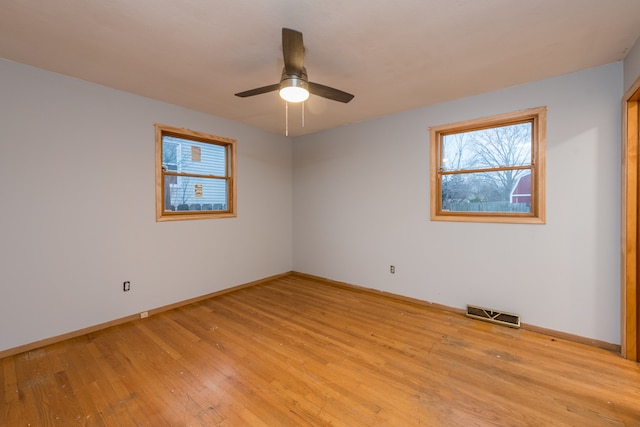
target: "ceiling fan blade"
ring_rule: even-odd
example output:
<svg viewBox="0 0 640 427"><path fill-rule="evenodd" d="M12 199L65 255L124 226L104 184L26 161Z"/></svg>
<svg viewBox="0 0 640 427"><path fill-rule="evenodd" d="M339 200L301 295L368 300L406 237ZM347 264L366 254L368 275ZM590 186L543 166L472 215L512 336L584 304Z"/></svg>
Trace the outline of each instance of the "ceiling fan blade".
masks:
<svg viewBox="0 0 640 427"><path fill-rule="evenodd" d="M304 50L302 33L298 31L286 28L282 28L282 36L283 54L285 70L287 75L295 75L301 77L304 63Z"/></svg>
<svg viewBox="0 0 640 427"><path fill-rule="evenodd" d="M248 97L257 95L274 91L279 89L280 88L280 84L278 83L266 86L245 91L238 93L235 94L235 96L242 97Z"/></svg>
<svg viewBox="0 0 640 427"><path fill-rule="evenodd" d="M308 82L309 92L312 94L340 102L347 103L351 101L354 97L354 95L348 93L337 89L316 83Z"/></svg>

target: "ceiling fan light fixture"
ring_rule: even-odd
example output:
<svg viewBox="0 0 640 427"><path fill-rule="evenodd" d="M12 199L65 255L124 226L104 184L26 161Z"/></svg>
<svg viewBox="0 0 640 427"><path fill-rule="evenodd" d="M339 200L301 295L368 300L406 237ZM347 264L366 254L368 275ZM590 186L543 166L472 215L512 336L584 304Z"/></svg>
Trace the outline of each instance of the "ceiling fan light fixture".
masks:
<svg viewBox="0 0 640 427"><path fill-rule="evenodd" d="M309 98L308 84L305 80L295 77L289 77L282 80L280 84L279 94L281 98L288 102L295 103L303 102Z"/></svg>

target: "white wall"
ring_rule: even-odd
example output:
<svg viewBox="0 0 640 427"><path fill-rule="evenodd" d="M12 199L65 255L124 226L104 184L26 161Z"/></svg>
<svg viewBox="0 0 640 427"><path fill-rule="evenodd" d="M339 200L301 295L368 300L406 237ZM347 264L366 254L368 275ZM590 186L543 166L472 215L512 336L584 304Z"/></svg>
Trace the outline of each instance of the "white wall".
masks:
<svg viewBox="0 0 640 427"><path fill-rule="evenodd" d="M640 39L638 39L632 48L627 55L624 61L624 88L626 92L635 82L640 76Z"/></svg>
<svg viewBox="0 0 640 427"><path fill-rule="evenodd" d="M294 269L303 272L460 308L469 303L520 313L524 322L609 342L620 343L619 243L620 183L620 102L624 85L622 62L586 71L360 123L299 138L292 145L290 139L222 119L0 59L0 276L0 351ZM547 225L472 224L429 221L429 126L544 105L548 106ZM238 140L238 219L155 223L154 122L193 129ZM132 280L132 292L122 293L123 280ZM393 276L388 271L390 263L398 268Z"/></svg>
<svg viewBox="0 0 640 427"><path fill-rule="evenodd" d="M339 128L298 138L294 142L294 270L459 308L469 303L522 314L522 322L612 343L620 343L620 174L621 106L624 67L620 61L610 65ZM433 222L429 221L429 136L427 127L539 106L548 106L547 149L547 225L534 225ZM397 266L395 275L389 273L390 264Z"/></svg>
<svg viewBox="0 0 640 427"><path fill-rule="evenodd" d="M0 351L291 270L292 266L292 155L290 139L222 119L0 59L0 327ZM228 219L155 223L154 122L237 139L238 218ZM122 281L131 280L132 290L126 294L122 291Z"/></svg>

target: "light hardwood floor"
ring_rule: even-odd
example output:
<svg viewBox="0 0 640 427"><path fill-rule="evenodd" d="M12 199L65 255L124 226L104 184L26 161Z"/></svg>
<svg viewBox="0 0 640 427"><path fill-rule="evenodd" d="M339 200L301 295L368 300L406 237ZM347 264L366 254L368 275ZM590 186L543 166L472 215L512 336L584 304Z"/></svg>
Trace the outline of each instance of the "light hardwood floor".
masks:
<svg viewBox="0 0 640 427"><path fill-rule="evenodd" d="M640 365L605 350L528 331L496 326L454 314L293 274L251 287L135 321L0 360L0 426L278 426L598 426L615 425L640 426Z"/></svg>

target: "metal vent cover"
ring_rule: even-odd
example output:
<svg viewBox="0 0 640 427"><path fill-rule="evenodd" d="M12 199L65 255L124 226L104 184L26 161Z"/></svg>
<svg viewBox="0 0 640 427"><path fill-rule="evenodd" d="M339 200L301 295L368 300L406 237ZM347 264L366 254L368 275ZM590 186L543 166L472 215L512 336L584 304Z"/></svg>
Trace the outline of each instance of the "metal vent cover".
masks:
<svg viewBox="0 0 640 427"><path fill-rule="evenodd" d="M515 328L520 328L520 316L516 314L504 312L472 305L467 305L466 315L469 317Z"/></svg>

